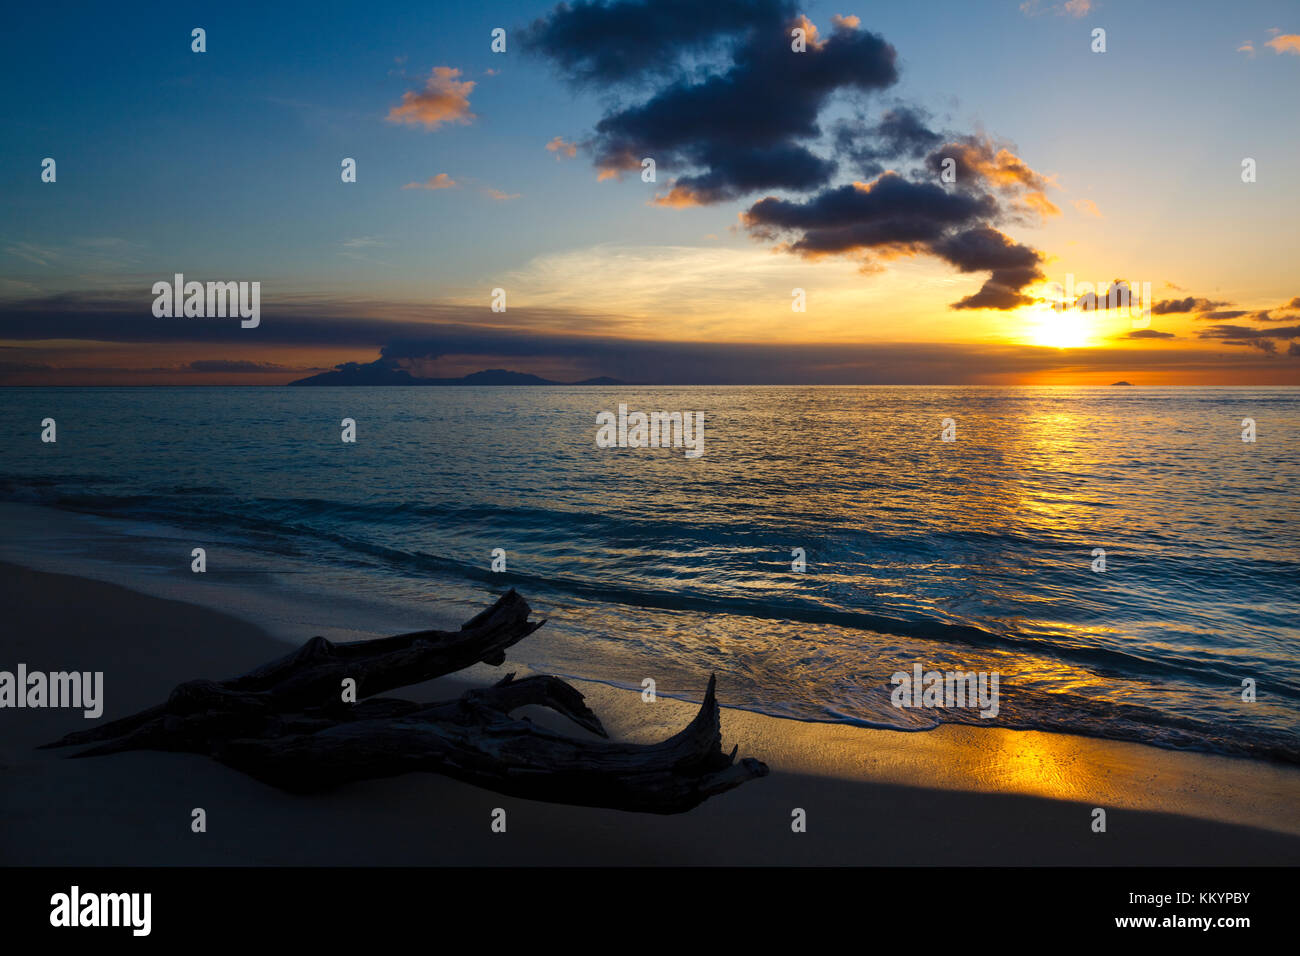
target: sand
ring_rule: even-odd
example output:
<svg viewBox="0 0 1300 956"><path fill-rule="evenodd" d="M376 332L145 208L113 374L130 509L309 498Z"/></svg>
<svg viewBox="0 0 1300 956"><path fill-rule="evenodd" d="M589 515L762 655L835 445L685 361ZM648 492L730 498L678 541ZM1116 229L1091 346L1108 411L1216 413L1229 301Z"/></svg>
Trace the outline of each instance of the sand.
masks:
<svg viewBox="0 0 1300 956"><path fill-rule="evenodd" d="M308 797L284 794L197 755L137 752L79 761L35 746L91 724L74 710L0 710L0 865L344 865L535 864L1198 865L1300 863L1300 772L1298 768L1058 734L964 727L907 733L792 721L725 709L724 744L768 762L773 773L681 815L664 817L544 804L500 795L426 773L371 781ZM5 612L0 669L105 671L105 720L120 717L161 701L175 684L198 677L227 678L286 651L286 645L238 617L129 591L121 586L0 564L0 596ZM680 728L695 710L690 703L662 699L648 705L634 692L583 681L579 685L614 737L647 740ZM467 682L446 679L400 692L417 700L454 696ZM510 669L528 672L507 662L504 668L475 667L469 681L485 682ZM1107 833L1091 831L1092 808L1107 809ZM206 810L207 833L191 833L191 810ZM792 809L807 811L807 833L791 832ZM507 832L490 831L491 812L507 810Z"/></svg>

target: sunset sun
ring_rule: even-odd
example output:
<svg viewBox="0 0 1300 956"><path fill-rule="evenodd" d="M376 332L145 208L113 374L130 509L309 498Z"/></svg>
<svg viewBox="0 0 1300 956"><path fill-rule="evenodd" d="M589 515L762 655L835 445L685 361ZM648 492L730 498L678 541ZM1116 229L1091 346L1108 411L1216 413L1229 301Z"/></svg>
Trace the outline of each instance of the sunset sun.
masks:
<svg viewBox="0 0 1300 956"><path fill-rule="evenodd" d="M1035 309L1027 313L1026 338L1034 345L1057 348L1079 348L1091 344L1093 325L1087 313L1072 310L1056 311L1048 307Z"/></svg>

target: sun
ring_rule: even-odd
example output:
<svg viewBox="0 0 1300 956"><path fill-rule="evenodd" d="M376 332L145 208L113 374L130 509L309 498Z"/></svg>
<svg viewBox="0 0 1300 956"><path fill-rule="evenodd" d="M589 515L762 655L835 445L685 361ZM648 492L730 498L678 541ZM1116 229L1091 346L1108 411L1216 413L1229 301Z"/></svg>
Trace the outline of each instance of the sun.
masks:
<svg viewBox="0 0 1300 956"><path fill-rule="evenodd" d="M1061 348L1077 348L1089 345L1092 339L1093 325L1087 313L1072 309L1057 311L1049 307L1031 310L1027 316L1026 335L1033 344L1046 347Z"/></svg>

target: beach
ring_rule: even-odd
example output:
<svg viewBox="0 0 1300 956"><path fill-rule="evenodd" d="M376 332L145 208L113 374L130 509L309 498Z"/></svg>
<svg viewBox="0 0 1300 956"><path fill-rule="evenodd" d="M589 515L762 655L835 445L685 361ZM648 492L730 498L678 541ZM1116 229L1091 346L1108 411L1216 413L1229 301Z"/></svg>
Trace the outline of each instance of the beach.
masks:
<svg viewBox="0 0 1300 956"><path fill-rule="evenodd" d="M901 865L1294 865L1300 862L1300 771L1294 766L1065 734L952 725L914 733L784 719L727 708L727 686L721 683L724 747L767 762L772 774L714 798L686 814L659 816L539 803L496 794L428 773L373 780L310 796L285 794L198 755L140 751L76 761L66 751L35 748L91 724L75 710L3 710L0 743L0 865ZM290 644L237 615L144 595L110 583L0 564L0 591L7 617L3 668L104 671L104 721L162 702L174 685L193 678L229 678L286 652ZM696 705L662 697L650 705L634 692L587 681L575 681L614 739L649 741L677 731L692 717ZM461 674L394 693L413 700L443 700L512 672L529 673L508 657L501 667L478 665ZM529 707L519 713L579 737L586 732ZM507 832L494 834L489 824L494 808L506 809ZM194 808L206 810L207 832L190 831ZM1095 806L1107 811L1106 833L1091 830ZM791 832L793 809L806 811L807 832Z"/></svg>

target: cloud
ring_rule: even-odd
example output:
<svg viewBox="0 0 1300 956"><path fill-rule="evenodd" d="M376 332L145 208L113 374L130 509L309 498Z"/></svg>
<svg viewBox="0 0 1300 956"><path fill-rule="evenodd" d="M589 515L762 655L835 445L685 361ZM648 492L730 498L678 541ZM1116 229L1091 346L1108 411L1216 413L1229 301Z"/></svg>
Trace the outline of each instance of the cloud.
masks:
<svg viewBox="0 0 1300 956"><path fill-rule="evenodd" d="M1181 299L1168 299L1155 302L1152 307L1152 314L1177 314L1208 311L1223 306L1229 305L1230 303L1213 301L1203 298L1189 296Z"/></svg>
<svg viewBox="0 0 1300 956"><path fill-rule="evenodd" d="M444 173L440 173L423 182L412 182L407 184L402 187L404 189L415 189L438 190L458 187L458 183L450 178L448 174Z"/></svg>
<svg viewBox="0 0 1300 956"><path fill-rule="evenodd" d="M1226 301L1216 301L1201 297L1189 296L1179 299L1171 299L1156 301L1152 307L1152 314L1183 314L1198 313L1196 319L1219 322L1248 316L1251 320L1259 322L1276 322L1295 321L1298 317L1294 315L1281 314L1275 315L1271 313L1284 313L1300 311L1300 296L1293 297L1290 301L1271 310L1265 309L1251 309L1228 308L1234 304Z"/></svg>
<svg viewBox="0 0 1300 956"><path fill-rule="evenodd" d="M387 119L392 122L423 126L431 131L447 123L469 124L476 116L470 111L469 95L476 85L475 81L458 79L462 73L459 69L443 66L434 67L423 91L409 91L403 94L401 103L390 109Z"/></svg>
<svg viewBox="0 0 1300 956"><path fill-rule="evenodd" d="M1103 218L1095 202L1089 199L1077 199L1071 203L1077 210L1085 215L1096 218Z"/></svg>
<svg viewBox="0 0 1300 956"><path fill-rule="evenodd" d="M1272 312L1289 312L1300 311L1300 296L1292 298L1289 302L1281 305L1271 310L1261 310L1255 313L1252 317L1255 321L1268 322L1293 321L1298 317L1290 315L1273 315Z"/></svg>
<svg viewBox="0 0 1300 956"><path fill-rule="evenodd" d="M1013 207L1034 217L1059 215L1060 211L1045 195L1050 183L1048 178L1036 172L1011 151L1010 144L994 142L990 137L982 135L968 135L941 145L930 153L925 162L928 168L937 176L944 170L946 161L951 160L958 184L966 188L988 188L996 191L1008 199Z"/></svg>
<svg viewBox="0 0 1300 956"><path fill-rule="evenodd" d="M1050 179L1032 169L1009 145L986 135L941 134L921 109L895 102L874 121L836 121L827 138L820 125L821 112L833 99L860 110L862 101L898 82L897 52L882 36L863 29L857 16L834 16L827 36L786 0L722 0L701 6L687 0L615 0L598 3L561 4L523 30L524 50L549 60L571 84L615 91L589 142L599 180L617 179L649 157L673 176L651 202L671 208L711 205L762 192L809 193L805 203L779 195L757 200L741 217L752 236L804 257L857 256L864 271L876 268L876 260L919 254L935 255L964 271L989 271L984 289L953 304L957 308L1011 308L1035 301L1022 290L1041 275L1042 254L1006 236L994 226L1004 220L1037 221L1060 212L1047 196ZM853 166L865 182L835 185L842 163ZM957 184L940 185L939 172L945 158L957 165ZM792 51L791 29L805 30L806 51ZM897 162L913 167L902 174L887 167Z"/></svg>
<svg viewBox="0 0 1300 956"><path fill-rule="evenodd" d="M1035 301L1021 290L1044 277L1041 268L1042 253L1015 241L986 223L1000 214L996 198L978 190L949 190L932 181L913 181L888 171L874 181L826 189L803 203L769 197L754 204L742 217L742 223L757 238L771 240L789 236L785 249L807 257L838 254L854 254L889 258L901 255L928 254L950 263L962 272L988 271L990 275L979 292L952 304L953 309L1011 309Z"/></svg>
<svg viewBox="0 0 1300 956"><path fill-rule="evenodd" d="M576 143L566 142L562 136L557 135L550 141L546 144L545 148L549 151L556 153L557 160L563 157L574 158L577 153L578 147Z"/></svg>
<svg viewBox="0 0 1300 956"><path fill-rule="evenodd" d="M731 200L755 191L777 189L808 191L827 184L836 171L835 160L817 155L806 143L819 137L818 115L836 93L881 91L897 81L895 50L878 35L857 29L856 18L837 18L830 36L822 39L786 0L724 0L702 5L681 0L617 0L613 3L562 5L524 31L524 49L550 59L573 84L623 85L629 95L599 120L592 141L593 160L601 179L616 178L620 172L640 167L642 157L655 158L657 168L677 174L660 199L660 205L705 205ZM793 52L789 31L798 24L809 30L806 52Z"/></svg>
<svg viewBox="0 0 1300 956"><path fill-rule="evenodd" d="M247 345L249 333L237 323L171 320L152 317L150 307L153 297L146 282L136 289L48 295L0 302L0 341L68 340L111 343L178 343ZM432 324L482 326L486 305L473 307L442 303L401 303L355 299L279 296L263 302L258 341L267 345L375 347L388 339L422 334ZM588 322L591 328L609 328L616 318L592 313L590 317L569 311L511 304L508 321L516 327L574 328Z"/></svg>
<svg viewBox="0 0 1300 956"><path fill-rule="evenodd" d="M520 193L509 194L494 188L484 188L483 193L493 200L502 201L510 201L521 197Z"/></svg>
<svg viewBox="0 0 1300 956"><path fill-rule="evenodd" d="M755 203L742 216L742 223L760 238L773 240L782 232L797 232L797 237L788 247L791 251L806 255L843 253L875 247L920 243L939 240L949 230L995 214L996 205L990 197L946 190L935 182L914 182L890 171L871 182L829 188L805 201L785 200L770 196Z"/></svg>
<svg viewBox="0 0 1300 956"><path fill-rule="evenodd" d="M1292 340L1300 337L1300 325L1263 329L1231 324L1218 324L1202 330L1198 334L1198 338L1219 340L1227 344L1248 346L1270 354L1275 354L1277 349L1276 339ZM1293 355L1297 352L1293 348L1288 350L1288 355Z"/></svg>
<svg viewBox="0 0 1300 956"><path fill-rule="evenodd" d="M793 15L792 5L785 0L712 0L704 5L694 0L616 0L609 2L562 4L518 33L525 51L551 61L566 79L577 86L601 86L672 74L682 58L721 52L730 42L750 32L755 23L782 22Z"/></svg>
<svg viewBox="0 0 1300 956"><path fill-rule="evenodd" d="M198 372L252 373L285 370L285 366L273 363L241 360L196 360L180 366L182 370Z"/></svg>
<svg viewBox="0 0 1300 956"><path fill-rule="evenodd" d="M150 344L133 354L152 359L154 343L171 342L173 354L184 342L194 349L247 347L247 332L224 324L157 320L148 315L148 290L132 297L93 295L51 297L40 302L0 303L0 338L24 343L4 353L7 366L0 370L11 384L104 384L103 372L113 371L115 384L157 380L160 375L288 378L318 370L315 355L304 363L300 346L354 347L360 363L383 362L418 368L427 358L450 358L455 373L502 366L568 381L600 375L649 384L940 384L1016 382L1045 373L1096 372L1110 380L1142 370L1179 378L1251 374L1294 382L1300 363L1279 363L1261 346L1225 356L1221 350L1180 348L1166 341L1070 351L1019 345L841 341L818 343L659 340L632 335L616 315L511 306L508 328L485 324L486 308L420 303L278 301L265 310L258 345L281 349L246 365L238 359L192 359L186 369L72 367L65 352L49 348L50 339ZM1211 337L1240 344L1262 330L1231 328ZM775 267L790 268L791 258L765 256ZM1296 339L1297 328L1276 333L1280 340ZM107 354L125 357L128 351L118 348ZM725 256L728 250L695 250ZM287 372L268 368L279 362Z"/></svg>
<svg viewBox="0 0 1300 956"><path fill-rule="evenodd" d="M56 249L38 246L27 242L10 242L4 248L4 253L21 259L34 265L45 267L50 265L53 260L59 258L60 254Z"/></svg>
<svg viewBox="0 0 1300 956"><path fill-rule="evenodd" d="M55 247L41 246L26 242L9 242L3 248L4 254L21 259L33 265L44 267L59 265L69 270L78 269L97 272L121 271L138 265L147 247L135 241L111 236L95 237L73 237Z"/></svg>
<svg viewBox="0 0 1300 956"><path fill-rule="evenodd" d="M1173 333L1163 332L1152 329L1140 329L1127 332L1122 338L1133 339L1172 339L1176 337Z"/></svg>
<svg viewBox="0 0 1300 956"><path fill-rule="evenodd" d="M1074 303L1074 308L1084 311L1108 310L1113 307L1119 309L1136 308L1136 299L1128 282L1122 279L1114 279L1106 289L1087 293L1078 297Z"/></svg>
<svg viewBox="0 0 1300 956"><path fill-rule="evenodd" d="M1039 265L1042 260L1041 254L1029 247L1015 242L995 229L985 226L980 226L946 238L930 246L933 252L955 265L963 272L990 271L990 277L978 293L966 297L951 306L955 309L970 309L983 308L1004 310L1032 303L1035 299L1021 293L1023 287L1044 277Z"/></svg>
<svg viewBox="0 0 1300 956"><path fill-rule="evenodd" d="M1253 57L1255 53L1255 48L1250 40L1242 41L1242 45L1237 48L1237 52L1241 52L1245 53L1249 56Z"/></svg>
<svg viewBox="0 0 1300 956"><path fill-rule="evenodd" d="M24 362L0 360L0 375L6 375L18 373L35 372L46 372L51 371L54 367L46 363Z"/></svg>
<svg viewBox="0 0 1300 956"><path fill-rule="evenodd" d="M1080 18L1088 14L1092 8L1091 0L1067 0L1063 3L1052 4L1045 9L1041 7L1040 0L1025 0L1018 9L1026 16L1036 16L1049 12L1061 16Z"/></svg>
<svg viewBox="0 0 1300 956"><path fill-rule="evenodd" d="M918 108L901 105L886 111L874 125L869 125L866 117L860 114L853 120L840 120L833 128L833 138L837 157L852 164L858 173L865 177L874 177L885 171L885 163L900 158L920 159L943 140L943 135L930 128L928 116Z"/></svg>
<svg viewBox="0 0 1300 956"><path fill-rule="evenodd" d="M1267 41L1266 45L1273 49L1277 54L1288 53L1300 55L1300 34L1280 34Z"/></svg>

